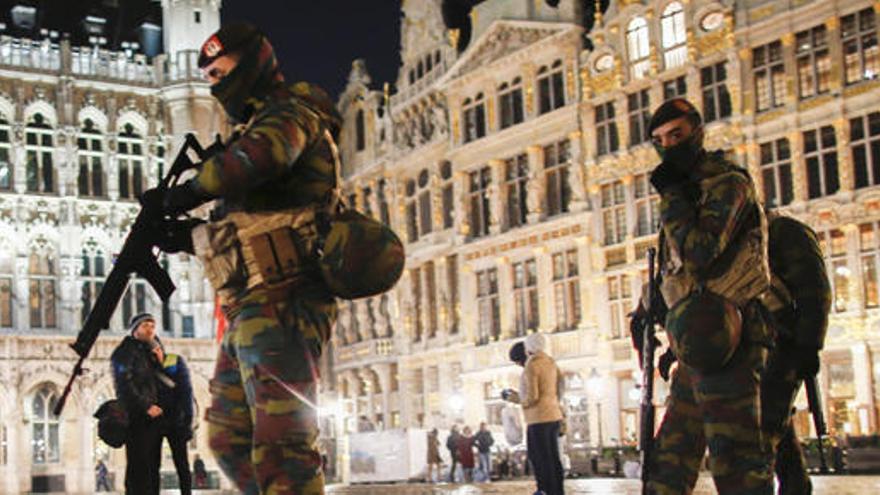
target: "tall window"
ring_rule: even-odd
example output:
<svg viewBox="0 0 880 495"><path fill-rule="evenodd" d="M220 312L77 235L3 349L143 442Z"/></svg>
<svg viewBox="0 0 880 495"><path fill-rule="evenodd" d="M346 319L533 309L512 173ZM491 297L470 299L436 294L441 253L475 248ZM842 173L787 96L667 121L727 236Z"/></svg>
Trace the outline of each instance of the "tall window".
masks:
<svg viewBox="0 0 880 495"><path fill-rule="evenodd" d="M618 132L615 120L615 110L613 101L609 101L595 106L595 121L597 145L597 156L600 156L617 151L619 147L619 143Z"/></svg>
<svg viewBox="0 0 880 495"><path fill-rule="evenodd" d="M664 64L666 69L671 69L682 65L687 62L687 55L685 17L682 5L678 2L672 2L665 8L661 17L661 24L662 46L664 53Z"/></svg>
<svg viewBox="0 0 880 495"><path fill-rule="evenodd" d="M419 219L420 235L424 236L433 231L433 218L430 183L430 175L428 170L424 169L419 173L418 180L418 193Z"/></svg>
<svg viewBox="0 0 880 495"><path fill-rule="evenodd" d="M405 188L405 192L406 198L405 202L406 220L407 235L409 243L417 241L419 237L418 218L418 205L416 195L416 185L415 180L411 179L406 181Z"/></svg>
<svg viewBox="0 0 880 495"><path fill-rule="evenodd" d="M11 154L10 131L10 127L8 121L0 116L0 190L8 191L12 189L12 174L13 168L10 159Z"/></svg>
<svg viewBox="0 0 880 495"><path fill-rule="evenodd" d="M799 97L803 99L828 92L831 72L831 59L827 39L827 31L825 25L820 25L811 29L799 32L796 36L796 51Z"/></svg>
<svg viewBox="0 0 880 495"><path fill-rule="evenodd" d="M520 77L517 77L509 84L505 82L498 88L499 96L499 108L500 128L503 129L524 121L523 103L522 82Z"/></svg>
<svg viewBox="0 0 880 495"><path fill-rule="evenodd" d="M103 286L106 274L103 254L99 252L88 252L84 250L82 254L82 269L80 274L80 278L82 282L81 289L81 299L82 303L81 314L81 322L85 322ZM123 324L127 325L127 319Z"/></svg>
<svg viewBox="0 0 880 495"><path fill-rule="evenodd" d="M57 327L56 314L56 275L54 259L50 254L40 255L32 253L29 258L29 302L30 324L32 328L43 328L48 329Z"/></svg>
<svg viewBox="0 0 880 495"><path fill-rule="evenodd" d="M529 169L528 158L526 154L521 154L506 161L505 166L505 190L508 228L514 228L520 226L525 225L528 211L527 206L527 188Z"/></svg>
<svg viewBox="0 0 880 495"><path fill-rule="evenodd" d="M875 308L880 307L880 225L876 222L863 223L859 225L861 261L861 270L862 274L864 303L866 308Z"/></svg>
<svg viewBox="0 0 880 495"><path fill-rule="evenodd" d="M474 99L468 98L463 101L463 114L464 132L463 141L467 143L486 136L486 127L485 104L483 100L483 93L478 93Z"/></svg>
<svg viewBox="0 0 880 495"><path fill-rule="evenodd" d="M764 190L764 202L769 207L776 207L789 204L793 199L793 187L791 167L791 153L788 139L782 138L766 142L760 145L760 159Z"/></svg>
<svg viewBox="0 0 880 495"><path fill-rule="evenodd" d="M9 250L0 255L0 327L5 328L11 328L13 325L13 293L14 287L13 283L14 277L14 258Z"/></svg>
<svg viewBox="0 0 880 495"><path fill-rule="evenodd" d="M54 184L55 176L53 161L54 141L52 129L41 114L35 114L31 123L26 126L26 188L28 192L45 193L51 193L55 192Z"/></svg>
<svg viewBox="0 0 880 495"><path fill-rule="evenodd" d="M648 25L644 18L640 17L635 17L628 25L626 34L629 60L631 71L631 76L634 80L642 78L648 74L650 68L649 51L649 42Z"/></svg>
<svg viewBox="0 0 880 495"><path fill-rule="evenodd" d="M703 114L705 122L710 122L731 116L732 107L730 97L726 83L727 72L726 69L726 63L722 62L716 64L701 68L701 82L703 98Z"/></svg>
<svg viewBox="0 0 880 495"><path fill-rule="evenodd" d="M839 188L838 168L835 132L833 126L824 126L817 130L803 131L804 155L807 171L808 187L808 196L812 199L836 193Z"/></svg>
<svg viewBox="0 0 880 495"><path fill-rule="evenodd" d="M569 184L570 166L570 140L563 140L544 147L544 170L546 189L547 215L552 217L559 214L568 212L571 193Z"/></svg>
<svg viewBox="0 0 880 495"><path fill-rule="evenodd" d="M490 214L490 205L488 189L491 184L491 169L488 167L483 167L482 169L469 173L469 186L470 225L472 237L481 237L489 234Z"/></svg>
<svg viewBox="0 0 880 495"><path fill-rule="evenodd" d="M32 463L39 464L55 463L60 461L60 420L52 412L57 404L58 396L47 386L42 386L33 397L31 402L32 424Z"/></svg>
<svg viewBox="0 0 880 495"><path fill-rule="evenodd" d="M123 296L121 303L122 319L124 325L128 325L128 323L134 315L146 312L148 311L148 305L147 284L144 280L137 278L132 278Z"/></svg>
<svg viewBox="0 0 880 495"><path fill-rule="evenodd" d="M621 274L608 277L607 282L608 298L611 322L611 334L612 338L622 338L626 333L626 315L630 310L632 305L631 296L631 288L629 276L625 274Z"/></svg>
<svg viewBox="0 0 880 495"><path fill-rule="evenodd" d="M687 89L686 76L679 76L677 78L663 82L663 98L666 100L678 97L685 98L687 97Z"/></svg>
<svg viewBox="0 0 880 495"><path fill-rule="evenodd" d="M523 336L530 330L536 330L539 323L539 317L537 283L537 273L536 262L533 258L525 261L513 264L514 299L515 307L515 326L516 336Z"/></svg>
<svg viewBox="0 0 880 495"><path fill-rule="evenodd" d="M650 107L649 90L645 89L634 93L627 95L629 120L629 145L634 146L648 141L649 137L647 132L651 116Z"/></svg>
<svg viewBox="0 0 880 495"><path fill-rule="evenodd" d="M627 229L625 197L625 188L622 181L618 181L601 186L601 200L603 224L604 244L609 245L616 244L624 241Z"/></svg>
<svg viewBox="0 0 880 495"><path fill-rule="evenodd" d="M477 344L482 345L486 344L491 340L497 340L501 334L497 274L497 269L493 268L476 272L477 282L478 324L478 329Z"/></svg>
<svg viewBox="0 0 880 495"><path fill-rule="evenodd" d="M542 66L538 72L538 86L539 108L539 114L543 114L561 107L565 105L565 100L563 76L563 65L561 60L556 60L550 67Z"/></svg>
<svg viewBox="0 0 880 495"><path fill-rule="evenodd" d="M828 272L832 287L832 312L843 312L850 308L849 287L851 272L847 259L846 237L843 231L838 229L832 229L828 231L822 231L817 233L822 250L825 255Z"/></svg>
<svg viewBox="0 0 880 495"><path fill-rule="evenodd" d="M654 189L651 183L649 174L643 174L635 177L634 184L634 194L636 201L637 222L636 231L636 236L643 236L657 233L659 225L659 196Z"/></svg>
<svg viewBox="0 0 880 495"><path fill-rule="evenodd" d="M873 112L867 115L850 120L850 139L852 155L855 171L856 188L861 188L880 184L880 112Z"/></svg>
<svg viewBox="0 0 880 495"><path fill-rule="evenodd" d="M868 80L876 78L880 72L880 50L877 39L876 16L872 7L846 16L841 19L841 33L843 45L845 72L845 80L848 85L864 80Z"/></svg>
<svg viewBox="0 0 880 495"><path fill-rule="evenodd" d="M773 108L785 105L786 87L786 77L782 51L782 45L780 41L776 41L753 49L753 75L755 83L755 93L757 97L757 111L764 111Z"/></svg>
<svg viewBox="0 0 880 495"><path fill-rule="evenodd" d="M79 163L78 192L81 197L103 197L105 194L103 164L102 136L99 131L95 128L92 120L86 119L80 135L77 140Z"/></svg>
<svg viewBox="0 0 880 495"><path fill-rule="evenodd" d="M424 300L422 304L423 312L420 316L423 322L422 327L426 331L428 339L436 336L438 326L437 323L437 300L436 283L434 263L429 261L421 267L422 287L422 296Z"/></svg>
<svg viewBox="0 0 880 495"><path fill-rule="evenodd" d="M365 127L364 112L362 109L358 109L356 116L356 151L363 151L365 148Z"/></svg>
<svg viewBox="0 0 880 495"><path fill-rule="evenodd" d="M379 181L377 197L379 206L379 213L380 221L386 225L390 225L390 211L388 199L388 183L384 178Z"/></svg>
<svg viewBox="0 0 880 495"><path fill-rule="evenodd" d="M457 255L450 255L446 257L446 286L447 288L446 309L448 316L448 323L449 333L453 335L458 333L459 325L459 314L458 307L459 303L458 280L458 260Z"/></svg>
<svg viewBox="0 0 880 495"><path fill-rule="evenodd" d="M442 214L443 224L443 229L448 229L453 227L455 210L454 193L454 186L452 164L445 160L440 167L441 189Z"/></svg>
<svg viewBox="0 0 880 495"><path fill-rule="evenodd" d="M556 331L573 330L581 320L581 308L579 275L577 257L577 251L573 249L567 251L556 253L552 255L553 275L553 285L556 321Z"/></svg>
<svg viewBox="0 0 880 495"><path fill-rule="evenodd" d="M369 187L364 187L361 191L362 196L363 200L363 213L367 216L375 218L375 212L373 212L372 205L373 200L372 197L372 189Z"/></svg>
<svg viewBox="0 0 880 495"><path fill-rule="evenodd" d="M118 139L118 164L119 198L124 199L135 199L141 195L144 189L143 164L143 140L134 130L132 124L126 124Z"/></svg>

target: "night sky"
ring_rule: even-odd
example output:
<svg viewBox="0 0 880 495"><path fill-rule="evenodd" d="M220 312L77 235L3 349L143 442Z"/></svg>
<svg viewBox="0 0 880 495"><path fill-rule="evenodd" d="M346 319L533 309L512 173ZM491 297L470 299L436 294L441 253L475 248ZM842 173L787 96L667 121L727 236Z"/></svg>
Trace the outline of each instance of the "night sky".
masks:
<svg viewBox="0 0 880 495"><path fill-rule="evenodd" d="M344 90L353 59L364 58L374 87L381 88L383 82L395 83L400 63L400 0L223 0L221 12L222 21L246 20L255 24L267 35L276 51L283 72L288 81L305 80L317 83L335 97Z"/></svg>

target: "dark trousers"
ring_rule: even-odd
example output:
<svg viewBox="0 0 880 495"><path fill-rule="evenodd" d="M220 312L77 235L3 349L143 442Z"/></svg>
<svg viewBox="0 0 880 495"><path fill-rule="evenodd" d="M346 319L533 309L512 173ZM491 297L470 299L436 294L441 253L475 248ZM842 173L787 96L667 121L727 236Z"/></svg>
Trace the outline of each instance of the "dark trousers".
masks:
<svg viewBox="0 0 880 495"><path fill-rule="evenodd" d="M451 464L449 476L449 482L455 482L455 472L458 461L456 453L452 451L450 451L451 460Z"/></svg>
<svg viewBox="0 0 880 495"><path fill-rule="evenodd" d="M130 495L155 495L160 493L161 433L159 421L144 419L131 422L130 432L126 447L125 494Z"/></svg>
<svg viewBox="0 0 880 495"><path fill-rule="evenodd" d="M558 442L560 425L558 421L544 423L530 424L527 428L527 449L528 459L534 472L538 489L548 495L564 495L564 474L559 452Z"/></svg>
<svg viewBox="0 0 880 495"><path fill-rule="evenodd" d="M179 486L181 495L190 495L192 490L192 475L189 468L187 449L187 439L173 431L166 431L163 436L167 440L170 447L175 468L179 481Z"/></svg>

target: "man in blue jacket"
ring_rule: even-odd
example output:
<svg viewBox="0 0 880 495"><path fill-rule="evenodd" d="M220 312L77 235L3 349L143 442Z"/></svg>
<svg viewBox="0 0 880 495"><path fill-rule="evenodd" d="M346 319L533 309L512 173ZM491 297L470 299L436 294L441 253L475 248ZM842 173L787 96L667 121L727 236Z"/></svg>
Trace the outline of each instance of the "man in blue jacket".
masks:
<svg viewBox="0 0 880 495"><path fill-rule="evenodd" d="M189 370L184 358L178 354L166 353L160 342L156 341L156 345L152 349L157 361L161 364L162 372L158 389L159 395L159 403L164 412L160 421L162 438L167 439L172 455L179 482L180 490L182 495L190 495L192 488L192 478L189 466L186 443L193 437L192 425L193 415L193 394Z"/></svg>

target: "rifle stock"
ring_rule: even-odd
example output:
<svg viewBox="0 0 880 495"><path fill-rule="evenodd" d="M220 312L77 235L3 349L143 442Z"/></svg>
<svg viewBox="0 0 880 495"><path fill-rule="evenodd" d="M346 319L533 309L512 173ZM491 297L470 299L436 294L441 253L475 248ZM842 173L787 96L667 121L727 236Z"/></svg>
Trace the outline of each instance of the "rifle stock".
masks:
<svg viewBox="0 0 880 495"><path fill-rule="evenodd" d="M641 462L642 493L647 495L647 485L649 478L649 470L654 448L655 408L653 400L654 366L655 340L654 336L655 324L655 310L654 306L655 294L655 264L656 248L649 248L647 253L648 265L648 281L646 317L644 321L642 349L642 392L640 404L640 438L639 443Z"/></svg>
<svg viewBox="0 0 880 495"><path fill-rule="evenodd" d="M175 285L167 273L159 264L154 253L156 234L156 226L164 220L160 205L142 204L142 208L135 220L119 254L75 342L69 345L79 357L67 384L53 412L56 416L60 416L76 378L85 372L83 365L102 330L109 328L110 320L127 287L132 274L147 280L165 304L175 289ZM207 150L202 148L193 134L189 133L167 175L163 177L158 186L160 190L166 190L180 178L181 174L195 166L188 155L188 151L194 151L202 161L219 146L219 139Z"/></svg>
<svg viewBox="0 0 880 495"><path fill-rule="evenodd" d="M818 387L817 377L814 375L805 379L805 385L809 408L812 416L818 442L818 448L820 460L820 472L824 474L829 472L824 453L823 437L827 435L827 427L821 397L821 393Z"/></svg>

